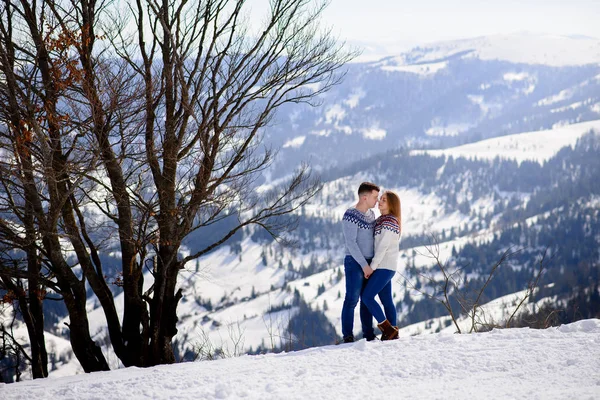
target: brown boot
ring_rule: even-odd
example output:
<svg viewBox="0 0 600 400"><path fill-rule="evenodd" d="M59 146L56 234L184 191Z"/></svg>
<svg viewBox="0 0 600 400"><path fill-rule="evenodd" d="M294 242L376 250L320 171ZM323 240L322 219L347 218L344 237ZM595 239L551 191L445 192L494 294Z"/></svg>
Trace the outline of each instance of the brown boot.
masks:
<svg viewBox="0 0 600 400"><path fill-rule="evenodd" d="M399 332L397 327L391 325L391 323L387 320L386 320L379 324L378 323L378 327L382 332L381 341L387 340L393 340L398 338Z"/></svg>

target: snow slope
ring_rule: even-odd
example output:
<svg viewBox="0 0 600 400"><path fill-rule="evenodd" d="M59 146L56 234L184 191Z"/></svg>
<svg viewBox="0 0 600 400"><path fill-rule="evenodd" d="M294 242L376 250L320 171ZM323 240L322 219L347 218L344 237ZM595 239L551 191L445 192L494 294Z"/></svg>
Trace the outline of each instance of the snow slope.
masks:
<svg viewBox="0 0 600 400"><path fill-rule="evenodd" d="M3 399L46 398L75 399L121 399L125 398L182 399L326 399L402 398L421 399L474 398L492 397L496 399L530 398L539 399L591 399L600 397L600 320L593 319L544 330L534 330L527 328L499 330L471 335L439 334L402 338L392 342L367 342L362 340L357 343L308 349L303 351L181 364L144 369L132 368L47 380L38 380L0 386Z"/></svg>
<svg viewBox="0 0 600 400"><path fill-rule="evenodd" d="M556 155L561 148L568 146L573 147L579 138L591 130L600 132L600 120L579 123L562 126L547 130L522 133L493 138L452 148L440 150L414 150L410 154L428 154L432 156L451 156L455 158L462 157L470 159L493 159L497 157L505 159L512 159L520 163L525 160L535 161L542 163Z"/></svg>

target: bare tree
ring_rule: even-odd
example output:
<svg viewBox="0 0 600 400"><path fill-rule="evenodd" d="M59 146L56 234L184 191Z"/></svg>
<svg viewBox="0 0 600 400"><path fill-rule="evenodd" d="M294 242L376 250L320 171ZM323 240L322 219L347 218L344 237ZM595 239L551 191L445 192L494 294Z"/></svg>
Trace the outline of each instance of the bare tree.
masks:
<svg viewBox="0 0 600 400"><path fill-rule="evenodd" d="M499 268L508 260L513 256L521 252L523 249L517 249L516 251L512 251L512 247L509 247L501 254L499 259L492 265L483 284L477 288L471 288L468 284L461 290L457 294L457 300L462 310L471 321L469 333L477 332L479 326L483 325L487 327L485 323L481 323L485 317L480 311L484 292L496 274Z"/></svg>
<svg viewBox="0 0 600 400"><path fill-rule="evenodd" d="M436 279L435 275L418 274L429 284L427 285L433 288L431 293L414 283L407 277L403 277L410 289L415 290L427 297L440 303L446 309L454 324L457 332L462 333L458 322L458 315L457 311L453 309L450 298L454 294L460 273L460 269L451 271L447 263L441 260L439 242L434 234L430 235L431 240L429 245L425 246L426 254L423 254L434 261L437 272L441 273L441 279Z"/></svg>
<svg viewBox="0 0 600 400"><path fill-rule="evenodd" d="M496 275L500 267L505 264L512 257L520 253L522 249L513 250L511 246L503 252L495 263L491 266L485 276L485 281L478 288L470 285L463 272L465 266L450 265L448 261L442 261L439 241L435 235L431 234L430 244L425 246L425 256L431 259L434 263L433 272L429 274L422 274L418 275L428 283L425 287L421 287L406 277L402 277L408 283L408 287L441 304L447 311L458 333L463 333L458 321L461 314L469 318L470 322L469 333L476 332L482 326L489 327L481 310L485 290ZM523 303L522 300L512 314L517 312ZM535 285L539 280L539 273Z"/></svg>
<svg viewBox="0 0 600 400"><path fill-rule="evenodd" d="M95 157L87 158L81 148L83 137L72 122L70 109L82 76L68 50L77 41L69 32L57 31L45 2L13 2L5 0L0 11L0 68L2 75L1 96L6 105L0 114L2 124L1 141L3 156L1 165L2 205L1 233L6 244L22 250L27 258L27 275L19 278L28 278L30 290L40 291L39 281L45 280L45 285L52 288L62 295L70 316L71 344L85 371L94 371L108 368L103 355L90 336L86 308L86 273L79 277L66 257L64 239L69 241L84 272L90 269L90 258L82 236L85 232L85 226L78 227L75 215L77 209L73 190L81 178L80 173L72 177L74 171L89 170L95 168ZM36 319L39 330L43 325L41 306L37 305ZM37 343L40 337L30 337L32 343ZM30 306L34 307L33 296L29 296ZM4 268L3 273L14 271Z"/></svg>
<svg viewBox="0 0 600 400"><path fill-rule="evenodd" d="M543 273L546 269L547 265L555 256L551 256L549 261L546 259L548 252L548 246L539 258L538 263L538 269L534 273L527 286L527 288L524 296L520 299L513 312L508 319L505 324L505 328L510 328L513 319L522 306L527 300L532 298L539 283Z"/></svg>
<svg viewBox="0 0 600 400"><path fill-rule="evenodd" d="M176 361L171 343L177 332L177 305L183 294L176 281L185 265L222 244L247 225L261 226L277 239L295 223L294 213L320 190L320 183L304 165L284 185L258 190L258 177L272 162L275 152L262 144L262 138L279 108L288 103L318 104L318 97L343 78L342 65L353 57L327 32L319 28L319 17L326 3L306 0L274 0L261 28L255 30L245 22L246 2L241 0L176 1L134 0L122 2L75 0L33 2L4 0L0 28L1 94L9 106L1 116L4 136L3 199L7 212L0 217L1 236L14 245L31 226L31 253L25 251L27 259L38 257L38 277L63 297L69 313L72 346L85 371L107 369L106 360L90 336L85 308L86 282L98 298L107 320L107 326L114 352L125 365L146 366ZM181 244L193 232L227 218L238 221L223 237L211 237L211 244L184 257L180 254ZM120 251L124 314L117 313L100 254L109 249ZM104 216L101 230L97 219L89 216L90 208ZM152 280L149 291L142 292L144 278ZM119 243L111 240L116 229ZM71 250L65 255L65 241Z"/></svg>

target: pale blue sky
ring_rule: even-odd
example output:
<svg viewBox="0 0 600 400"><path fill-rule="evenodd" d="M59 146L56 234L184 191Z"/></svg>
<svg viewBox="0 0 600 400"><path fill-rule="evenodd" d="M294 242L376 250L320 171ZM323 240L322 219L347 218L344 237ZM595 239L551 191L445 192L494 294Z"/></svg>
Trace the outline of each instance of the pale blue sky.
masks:
<svg viewBox="0 0 600 400"><path fill-rule="evenodd" d="M584 35L600 38L600 0L332 0L324 16L324 22L333 27L335 32L348 41L379 44L406 43L421 43L494 34L512 33L524 31L564 35ZM254 4L267 0L251 0Z"/></svg>

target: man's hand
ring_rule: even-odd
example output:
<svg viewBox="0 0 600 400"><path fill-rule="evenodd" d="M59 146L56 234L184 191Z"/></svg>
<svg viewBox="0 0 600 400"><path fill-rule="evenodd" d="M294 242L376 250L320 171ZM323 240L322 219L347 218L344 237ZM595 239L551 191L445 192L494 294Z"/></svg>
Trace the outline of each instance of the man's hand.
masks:
<svg viewBox="0 0 600 400"><path fill-rule="evenodd" d="M368 279L373 273L374 272L372 268L368 265L367 266L363 268L364 275L365 279Z"/></svg>

